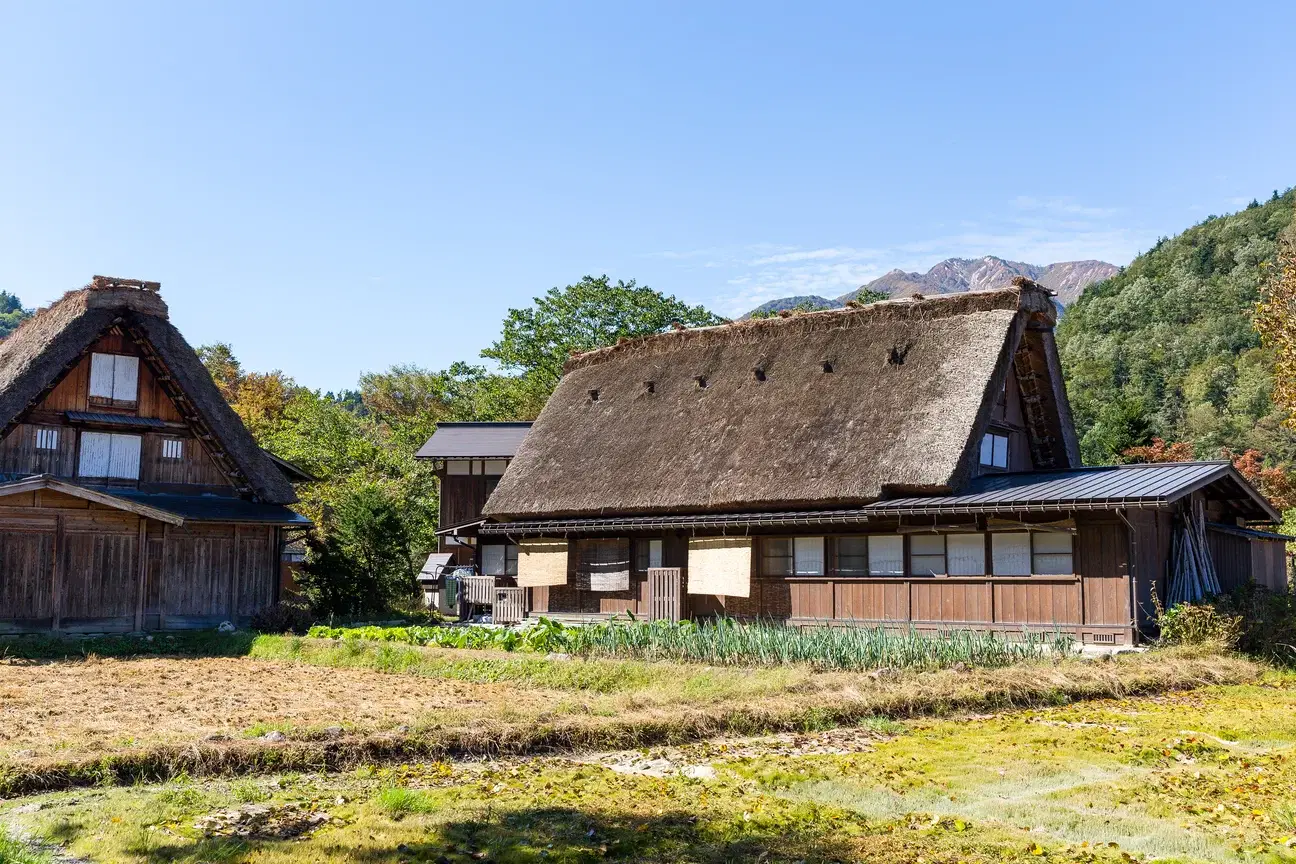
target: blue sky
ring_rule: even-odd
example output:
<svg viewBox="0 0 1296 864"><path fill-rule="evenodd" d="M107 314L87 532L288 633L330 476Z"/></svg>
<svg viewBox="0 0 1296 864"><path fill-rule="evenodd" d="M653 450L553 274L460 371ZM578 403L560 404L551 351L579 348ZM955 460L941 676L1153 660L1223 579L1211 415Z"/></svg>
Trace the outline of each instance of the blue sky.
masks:
<svg viewBox="0 0 1296 864"><path fill-rule="evenodd" d="M193 344L228 340L249 369L282 369L307 386L351 388L361 373L407 362L435 369L475 355L494 338L507 309L588 273L630 278L729 315L794 292L838 295L892 268L923 269L946 257L990 254L1038 263L1094 257L1122 265L1161 236L1296 183L1296 68L1290 59L1296 4L1093 3L961 4L559 3L12 3L0 0L0 286L39 306L99 274L160 280L174 320Z"/></svg>

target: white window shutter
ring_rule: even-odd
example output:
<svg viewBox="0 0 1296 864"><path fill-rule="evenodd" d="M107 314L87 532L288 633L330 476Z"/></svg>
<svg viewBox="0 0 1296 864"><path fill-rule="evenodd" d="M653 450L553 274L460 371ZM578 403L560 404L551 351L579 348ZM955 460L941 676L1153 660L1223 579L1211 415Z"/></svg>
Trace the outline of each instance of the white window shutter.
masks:
<svg viewBox="0 0 1296 864"><path fill-rule="evenodd" d="M114 359L114 368L113 399L120 401L137 401L139 369L139 357L118 355Z"/></svg>
<svg viewBox="0 0 1296 864"><path fill-rule="evenodd" d="M91 359L90 385L89 396L108 399L113 398L115 371L114 355L93 353Z"/></svg>
<svg viewBox="0 0 1296 864"><path fill-rule="evenodd" d="M659 539L652 539L648 541L648 567L653 568L659 568L663 566L663 541Z"/></svg>
<svg viewBox="0 0 1296 864"><path fill-rule="evenodd" d="M825 571L824 550L824 537L799 537L794 539L794 572L798 575L823 575Z"/></svg>
<svg viewBox="0 0 1296 864"><path fill-rule="evenodd" d="M108 477L123 479L139 479L141 437L136 435L112 434L111 449L108 473Z"/></svg>
<svg viewBox="0 0 1296 864"><path fill-rule="evenodd" d="M983 534L952 534L947 536L947 551L949 576L978 576L985 575L985 543Z"/></svg>
<svg viewBox="0 0 1296 864"><path fill-rule="evenodd" d="M869 551L869 575L904 575L904 562L903 558L904 542L902 536L892 535L870 535L868 539Z"/></svg>
<svg viewBox="0 0 1296 864"><path fill-rule="evenodd" d="M86 431L81 433L80 448L80 457L78 475L86 477L108 477L112 435L108 433Z"/></svg>
<svg viewBox="0 0 1296 864"><path fill-rule="evenodd" d="M1029 533L993 533L992 538L992 558L993 576L1026 576L1031 574L1031 539Z"/></svg>

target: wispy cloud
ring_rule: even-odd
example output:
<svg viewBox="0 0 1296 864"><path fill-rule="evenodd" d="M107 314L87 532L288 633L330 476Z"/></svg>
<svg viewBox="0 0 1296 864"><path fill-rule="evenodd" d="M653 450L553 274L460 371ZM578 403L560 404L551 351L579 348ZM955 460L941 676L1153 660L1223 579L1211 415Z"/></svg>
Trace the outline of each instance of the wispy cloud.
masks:
<svg viewBox="0 0 1296 864"><path fill-rule="evenodd" d="M930 236L884 248L867 248L844 245L805 247L766 243L727 248L714 248L687 253L658 253L654 256L677 261L683 266L704 267L725 277L708 300L711 307L725 315L738 316L765 302L782 297L815 295L831 298L848 293L894 269L921 272L950 257L975 258L988 255L1036 264L1095 258L1122 265L1155 241L1154 232L1121 225L1117 209L1088 205L1066 198L1022 195L1007 202L1000 212L978 219L961 219L944 232L939 224Z"/></svg>

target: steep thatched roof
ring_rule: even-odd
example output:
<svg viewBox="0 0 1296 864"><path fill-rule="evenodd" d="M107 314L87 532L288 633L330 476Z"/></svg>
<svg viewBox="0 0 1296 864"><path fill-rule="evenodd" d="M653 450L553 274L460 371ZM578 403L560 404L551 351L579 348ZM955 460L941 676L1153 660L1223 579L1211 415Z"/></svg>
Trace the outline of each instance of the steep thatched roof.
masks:
<svg viewBox="0 0 1296 864"><path fill-rule="evenodd" d="M868 502L892 492L947 492L963 485L974 465L978 443L1025 331L1049 333L1056 315L1049 291L1025 280L1008 289L919 300L886 301L855 309L834 310L667 333L572 357L563 377L486 506L487 516L508 519L555 515L621 514L831 506ZM1052 416L1068 417L1059 384ZM1060 468L1074 460L1068 451L1059 458Z"/></svg>
<svg viewBox="0 0 1296 864"><path fill-rule="evenodd" d="M154 370L170 378L162 383L199 434L209 434L237 483L266 503L285 504L298 500L289 481L257 444L219 392L209 373L180 333L169 321L167 306L158 293L158 284L96 277L87 287L69 293L25 322L0 344L0 429L7 431L56 384L98 337L116 324L145 338L155 355L144 360L165 368Z"/></svg>

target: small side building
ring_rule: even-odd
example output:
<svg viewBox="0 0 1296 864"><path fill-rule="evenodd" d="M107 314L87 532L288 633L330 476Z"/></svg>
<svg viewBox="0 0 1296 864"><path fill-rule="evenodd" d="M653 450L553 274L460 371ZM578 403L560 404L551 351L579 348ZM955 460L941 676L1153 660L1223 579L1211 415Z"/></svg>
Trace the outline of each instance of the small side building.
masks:
<svg viewBox="0 0 1296 864"><path fill-rule="evenodd" d="M224 621L243 622L277 600L285 533L310 524L287 506L297 500L292 483L306 476L263 451L228 405L194 351L171 323L157 283L99 277L37 313L0 344L0 633L41 631L108 632L214 627Z"/></svg>
<svg viewBox="0 0 1296 864"><path fill-rule="evenodd" d="M416 454L416 458L432 461L440 485L438 548L424 565L420 577L426 600L432 605L446 573L455 569L489 578L469 589L474 605L494 606L496 587L514 587L518 564L518 546L506 537L479 538L479 528L485 520L482 512L487 500L500 481L532 425L529 421L512 422L443 422Z"/></svg>
<svg viewBox="0 0 1296 864"><path fill-rule="evenodd" d="M1081 464L1054 337L1056 310L1051 293L1027 279L1000 290L907 300L660 334L576 356L481 511L477 543L504 542L518 546L517 584L528 589L529 613L588 620L626 612L653 619L723 615L811 623L1071 634L1087 643L1132 644L1154 621L1154 597L1165 600L1174 581L1175 539L1186 531L1207 536L1225 578L1285 586L1275 535L1257 529L1280 519L1273 507L1227 462L1088 468Z"/></svg>

